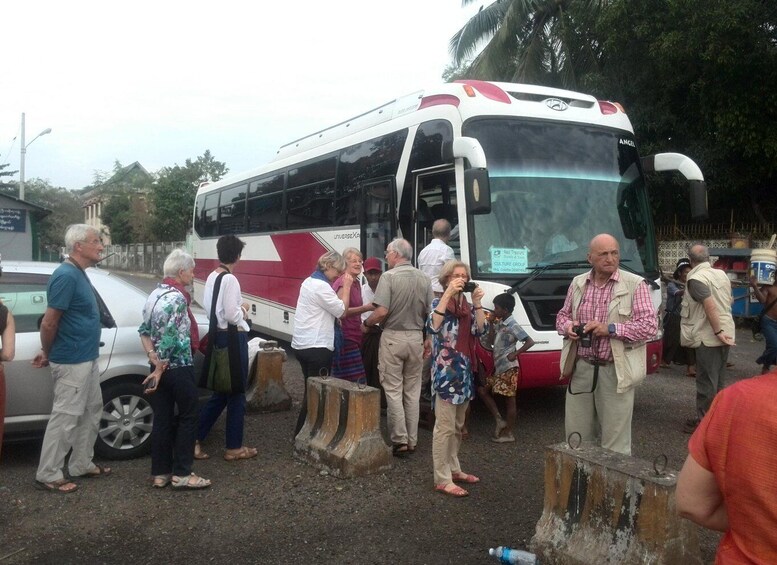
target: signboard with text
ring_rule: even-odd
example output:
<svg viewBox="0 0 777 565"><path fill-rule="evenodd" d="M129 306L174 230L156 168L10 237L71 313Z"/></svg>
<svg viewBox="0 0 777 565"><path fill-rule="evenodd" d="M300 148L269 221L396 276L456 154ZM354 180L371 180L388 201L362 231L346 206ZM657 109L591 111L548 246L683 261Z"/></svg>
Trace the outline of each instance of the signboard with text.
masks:
<svg viewBox="0 0 777 565"><path fill-rule="evenodd" d="M0 208L0 232L17 232L24 233L26 230L26 210L22 209Z"/></svg>

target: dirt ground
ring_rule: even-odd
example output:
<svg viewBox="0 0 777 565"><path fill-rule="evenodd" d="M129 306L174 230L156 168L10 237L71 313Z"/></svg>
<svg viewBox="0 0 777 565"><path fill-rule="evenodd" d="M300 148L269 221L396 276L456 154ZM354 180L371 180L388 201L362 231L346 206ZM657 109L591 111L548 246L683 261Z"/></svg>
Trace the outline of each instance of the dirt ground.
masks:
<svg viewBox="0 0 777 565"><path fill-rule="evenodd" d="M0 564L34 563L271 563L392 564L495 563L487 548L502 545L526 549L543 509L543 453L546 446L563 441L563 389L524 391L519 397L519 423L516 444L495 444L488 440L494 423L484 409L476 406L472 416L471 435L460 449L463 470L480 475L482 482L472 487L470 497L456 500L433 492L430 430L421 429L417 454L405 459L394 459L393 469L383 474L354 479L336 479L294 458L291 439L302 391L299 364L291 357L283 369L287 388L296 402L290 412L247 415L245 441L260 448L256 459L234 463L223 461L223 417L204 446L213 457L195 464L195 470L213 481L212 489L185 493L149 488L150 458L106 463L114 467L112 477L82 480L77 494L59 495L35 490L33 482L41 441L4 445L0 465ZM680 431L683 421L693 413L695 382L684 376L684 367L674 366L649 377L636 394L633 440L634 455L651 461L665 453L670 468L679 469L685 457L688 437ZM729 375L731 381L751 376L759 370L753 360L762 351L763 343L753 342L749 330L740 330ZM718 535L701 532L704 562L712 562Z"/></svg>

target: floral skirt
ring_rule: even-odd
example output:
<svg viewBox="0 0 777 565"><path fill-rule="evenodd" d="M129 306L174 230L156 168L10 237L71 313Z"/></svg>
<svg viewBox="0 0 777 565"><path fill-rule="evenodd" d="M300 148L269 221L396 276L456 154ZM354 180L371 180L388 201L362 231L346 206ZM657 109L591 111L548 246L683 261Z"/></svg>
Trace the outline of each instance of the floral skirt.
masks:
<svg viewBox="0 0 777 565"><path fill-rule="evenodd" d="M517 368L512 368L498 375L490 375L486 380L486 385L493 393L508 397L512 397L516 396L518 382L520 375L520 370Z"/></svg>

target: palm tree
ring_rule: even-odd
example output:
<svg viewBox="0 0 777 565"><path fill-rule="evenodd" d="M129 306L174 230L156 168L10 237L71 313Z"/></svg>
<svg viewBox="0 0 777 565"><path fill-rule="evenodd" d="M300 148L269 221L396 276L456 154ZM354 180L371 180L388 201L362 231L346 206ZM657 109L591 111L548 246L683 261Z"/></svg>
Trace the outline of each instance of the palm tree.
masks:
<svg viewBox="0 0 777 565"><path fill-rule="evenodd" d="M607 0L496 0L489 5L480 9L451 39L449 48L456 65L460 65L475 54L483 42L488 42L473 61L466 75L471 78L552 85L576 89L581 77L597 68L599 57L599 43L592 32L597 12ZM464 7L474 0L461 0Z"/></svg>

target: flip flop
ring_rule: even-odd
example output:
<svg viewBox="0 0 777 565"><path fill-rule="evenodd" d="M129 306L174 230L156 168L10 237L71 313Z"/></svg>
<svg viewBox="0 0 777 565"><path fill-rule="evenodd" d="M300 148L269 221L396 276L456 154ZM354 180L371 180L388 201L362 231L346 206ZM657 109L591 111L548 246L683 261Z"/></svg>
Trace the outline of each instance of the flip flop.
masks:
<svg viewBox="0 0 777 565"><path fill-rule="evenodd" d="M258 455L258 450L255 448L251 448L244 446L238 451L230 453L229 451L225 452L223 458L227 461L235 461L239 460L250 459Z"/></svg>
<svg viewBox="0 0 777 565"><path fill-rule="evenodd" d="M203 451L199 442L195 442L194 455L194 459L198 460L202 460L209 459L210 457L211 456Z"/></svg>
<svg viewBox="0 0 777 565"><path fill-rule="evenodd" d="M35 480L35 486L36 488L43 491L62 494L69 494L75 492L79 488L77 484L70 482L63 478L57 481L50 482L46 482Z"/></svg>
<svg viewBox="0 0 777 565"><path fill-rule="evenodd" d="M461 482L469 484L474 484L480 482L480 478L474 475L462 472L457 473L452 473L452 480L457 482Z"/></svg>
<svg viewBox="0 0 777 565"><path fill-rule="evenodd" d="M442 494L446 494L455 497L459 498L468 496L470 494L466 490L453 483L446 484L435 485L435 491Z"/></svg>
<svg viewBox="0 0 777 565"><path fill-rule="evenodd" d="M171 485L174 490L197 490L206 488L211 486L211 481L198 476L192 473L190 475L181 477L176 476L172 476L171 481Z"/></svg>
<svg viewBox="0 0 777 565"><path fill-rule="evenodd" d="M79 475L72 478L84 478L82 479L91 478L99 478L111 475L113 469L96 464L95 469L85 474Z"/></svg>

